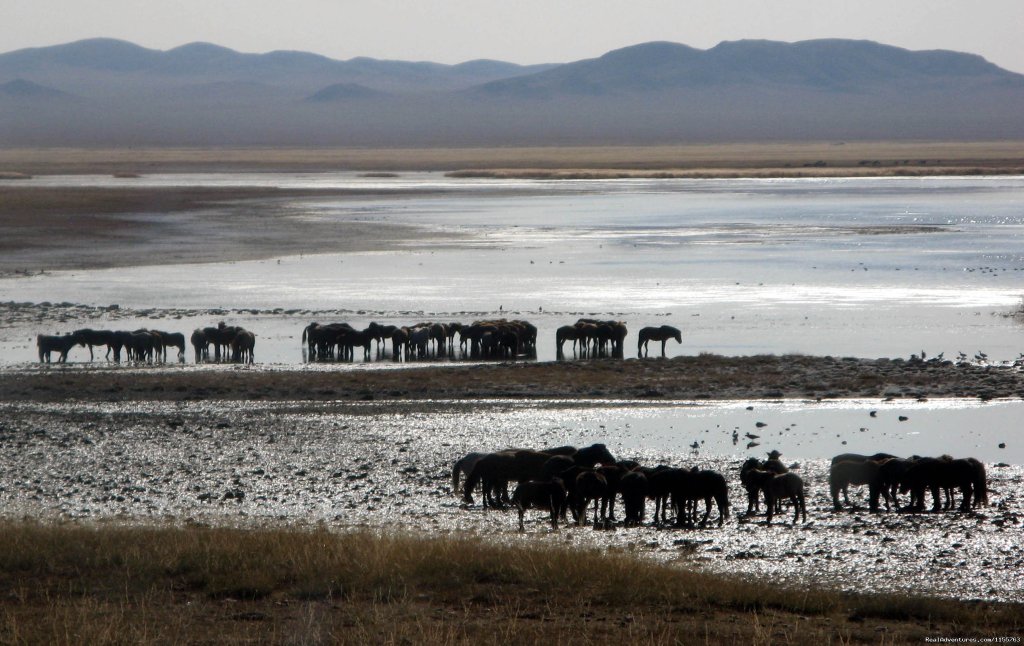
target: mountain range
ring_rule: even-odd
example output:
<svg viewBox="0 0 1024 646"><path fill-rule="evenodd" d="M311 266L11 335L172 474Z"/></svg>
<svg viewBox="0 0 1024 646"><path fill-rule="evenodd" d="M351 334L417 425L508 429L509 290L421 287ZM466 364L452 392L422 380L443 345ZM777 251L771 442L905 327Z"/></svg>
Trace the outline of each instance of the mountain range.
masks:
<svg viewBox="0 0 1024 646"><path fill-rule="evenodd" d="M837 139L977 139L1024 138L1024 76L1000 68L975 55L948 51L912 51L868 41L816 40L791 43L752 40L721 43L707 51L669 42L646 43L611 51L601 57L562 64L524 66L494 60L475 60L455 65L360 58L342 61L304 52L243 53L208 43L194 43L163 52L112 39L94 39L0 54L0 145L449 145L639 144L702 141Z"/></svg>

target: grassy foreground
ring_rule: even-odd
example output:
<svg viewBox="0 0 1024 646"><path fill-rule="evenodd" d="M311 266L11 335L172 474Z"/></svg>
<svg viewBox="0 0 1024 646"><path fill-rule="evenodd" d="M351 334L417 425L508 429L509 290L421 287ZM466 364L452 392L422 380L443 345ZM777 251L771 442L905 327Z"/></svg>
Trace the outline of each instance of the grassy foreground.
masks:
<svg viewBox="0 0 1024 646"><path fill-rule="evenodd" d="M851 595L817 590L774 588L764 582L741 581L642 560L629 555L533 546L499 547L474 538L425 538L377 535L369 532L333 533L323 530L247 530L216 528L136 528L7 522L0 526L0 640L4 643L93 644L116 643L590 643L611 638L637 644L684 643L921 643L927 637L996 637L1017 634L1024 628L1024 605L966 603L904 596Z"/></svg>

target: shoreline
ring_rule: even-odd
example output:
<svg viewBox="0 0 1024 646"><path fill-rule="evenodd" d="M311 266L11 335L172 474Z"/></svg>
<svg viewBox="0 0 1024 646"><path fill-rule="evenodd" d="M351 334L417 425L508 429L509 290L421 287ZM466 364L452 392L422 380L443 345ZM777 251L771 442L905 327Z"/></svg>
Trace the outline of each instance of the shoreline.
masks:
<svg viewBox="0 0 1024 646"><path fill-rule="evenodd" d="M427 244L458 244L461 239L454 231L442 235L423 227L368 221L336 220L310 220L302 210L288 207L286 198L333 199L374 196L381 192L334 189L293 190L270 188L131 188L69 188L47 189L33 188L29 179L23 182L0 182L0 277L25 276L47 271L260 260L296 255L408 249ZM391 193L397 198L426 192L399 191Z"/></svg>
<svg viewBox="0 0 1024 646"><path fill-rule="evenodd" d="M555 399L582 400L595 399L665 401L722 400L782 400L976 398L983 401L1024 398L1024 371L1015 366L989 366L954 362L774 355L734 357L704 354L663 359L480 364L343 370L245 367L228 364L217 366L146 367L141 369L45 365L33 368L0 368L0 398L7 402L256 400L271 401L403 401L511 399L532 400Z"/></svg>
<svg viewBox="0 0 1024 646"><path fill-rule="evenodd" d="M264 147L174 148L15 148L0 150L0 174L13 178L2 183L31 183L25 176L63 174L115 174L127 177L156 173L207 172L325 172L354 171L395 173L415 171L449 172L514 170L518 172L554 171L563 172L598 171L606 175L616 172L657 177L661 171L697 177L745 177L768 173L797 173L804 177L832 177L844 173L865 176L906 173L917 175L987 172L997 174L1024 172L1024 141L820 141L802 142L691 143L644 146L580 146L469 148L284 148Z"/></svg>

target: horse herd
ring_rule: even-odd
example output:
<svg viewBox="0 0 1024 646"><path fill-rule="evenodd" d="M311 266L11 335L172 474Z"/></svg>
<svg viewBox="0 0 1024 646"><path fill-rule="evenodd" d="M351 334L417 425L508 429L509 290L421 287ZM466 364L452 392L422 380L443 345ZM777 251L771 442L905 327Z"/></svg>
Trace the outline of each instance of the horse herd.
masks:
<svg viewBox="0 0 1024 646"><path fill-rule="evenodd" d="M375 343L378 356L382 356L387 343L391 342L391 356L395 361L455 356L457 336L459 348L464 356L476 359L514 359L521 356L536 358L537 328L526 320L495 319L464 324L456 322L424 322L409 326L382 325L373 321L363 330L356 329L347 323L318 324L314 321L303 330L302 343L306 345L307 360L354 360L355 348L362 348L364 360L370 359L371 347Z"/></svg>
<svg viewBox="0 0 1024 646"><path fill-rule="evenodd" d="M304 361L354 361L356 349L361 349L363 360L369 360L375 344L377 358L388 356L387 343L391 344L389 357L396 361L456 357L458 350L465 358L506 360L537 357L537 327L525 320L489 319L465 324L457 322L423 322L407 326L385 325L372 321L366 328L358 329L346 322L325 324L311 323L302 330ZM58 362L66 362L69 351L77 345L90 348L90 361L94 360L93 347L107 346L107 360L120 362L123 348L129 361L166 361L167 347L178 348L178 361L185 360L185 338L184 334L146 329L123 331L82 329L62 335L36 335L39 361L49 363L53 352L59 353ZM624 357L624 343L628 330L622 321L581 318L575 324L558 327L555 334L557 359L565 359L566 343L571 342L572 355L579 358ZM190 339L196 362L215 361L253 362L256 335L243 328L222 323L193 330ZM638 332L637 357L646 357L650 341L660 341L662 358L668 340L682 341L681 330L664 324L658 327L644 327Z"/></svg>
<svg viewBox="0 0 1024 646"><path fill-rule="evenodd" d="M52 353L59 353L58 362L66 362L69 351L75 346L89 347L90 361L94 358L94 347L107 346L106 357L109 361L112 353L114 362L120 362L123 349L128 361L143 361L166 360L168 347L177 348L179 360L183 360L185 349L184 334L154 330L142 329L131 331L121 331L80 329L63 335L37 335L37 346L40 362L50 363Z"/></svg>
<svg viewBox="0 0 1024 646"><path fill-rule="evenodd" d="M457 460L452 469L452 492L461 492L465 505L474 505L474 493L479 490L483 509L513 507L518 511L518 528L523 532L525 511L532 508L547 511L553 529L571 513L578 526L590 522L591 508L595 528L614 527L616 499L622 497L624 527L639 526L645 519L648 499L654 503L653 524L659 527L672 524L679 527L706 526L714 504L717 508L717 525L722 526L730 514L727 477L715 471L659 465L646 467L633 460L616 460L603 443L582 448L564 446L540 450L508 449L492 453L470 453ZM879 513L879 498L903 512L924 512L926 491L932 492L933 511L952 510L955 489L961 492L960 510L966 512L988 503L988 487L984 465L974 458L956 459L946 455L936 458L914 456L906 459L882 453L869 456L848 453L834 457L829 470L829 485L834 511L841 511L840 492L849 507L848 487L866 484L869 488L869 511ZM758 515L763 498L768 525L787 501L793 512L793 524L807 520L805 483L801 477L781 462L779 451L771 451L765 461L750 457L739 468L739 480L748 497L745 516ZM898 495L910 493L907 504L900 506ZM703 500L704 513L698 521L698 505ZM510 497L508 493L509 482L518 483ZM460 475L466 479L460 488Z"/></svg>
<svg viewBox="0 0 1024 646"><path fill-rule="evenodd" d="M140 362L167 361L167 348L176 348L178 361L184 361L186 348L184 334L145 329L126 331L81 329L62 335L37 335L37 346L40 362L51 363L51 353L58 352L58 362L65 363L69 352L75 346L89 347L90 361L94 360L94 347L107 346L105 358L120 363L123 349L126 360ZM241 327L229 326L222 322L218 326L195 329L190 338L197 362L210 360L210 346L214 347L214 361L227 360L250 363L254 361L255 334Z"/></svg>

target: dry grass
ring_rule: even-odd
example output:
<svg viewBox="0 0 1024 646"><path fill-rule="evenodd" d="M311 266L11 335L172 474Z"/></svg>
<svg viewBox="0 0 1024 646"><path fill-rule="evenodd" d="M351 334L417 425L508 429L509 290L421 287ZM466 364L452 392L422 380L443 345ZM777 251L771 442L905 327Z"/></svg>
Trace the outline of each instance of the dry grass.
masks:
<svg viewBox="0 0 1024 646"><path fill-rule="evenodd" d="M1021 605L977 604L914 597L854 595L807 589L780 589L763 582L741 581L640 560L628 555L532 546L496 546L471 538L423 538L377 535L367 532L337 534L326 531L99 527L8 522L0 527L0 590L3 594L0 639L5 643L194 643L198 642L355 643L587 643L612 637L642 644L686 642L791 643L906 642L936 635L1000 636L1012 634L1024 627Z"/></svg>

